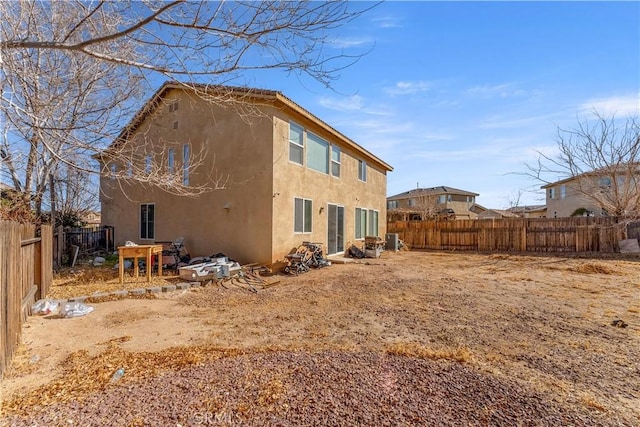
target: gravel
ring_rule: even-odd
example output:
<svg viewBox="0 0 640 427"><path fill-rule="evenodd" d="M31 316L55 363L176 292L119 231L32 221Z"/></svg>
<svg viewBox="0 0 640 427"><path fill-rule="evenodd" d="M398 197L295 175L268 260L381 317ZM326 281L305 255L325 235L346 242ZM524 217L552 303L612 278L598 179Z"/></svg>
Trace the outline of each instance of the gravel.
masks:
<svg viewBox="0 0 640 427"><path fill-rule="evenodd" d="M13 426L158 426L235 425L258 426L400 426L404 425L459 426L629 426L635 424L630 420L620 419L616 414L600 412L583 407L568 407L566 403L554 402L519 380L501 379L481 371L476 367L444 360L423 359L376 352L323 351L318 353L290 351L244 353L176 371L170 371L148 380L135 382L124 379L78 401L36 408L27 416L5 416L6 425Z"/></svg>

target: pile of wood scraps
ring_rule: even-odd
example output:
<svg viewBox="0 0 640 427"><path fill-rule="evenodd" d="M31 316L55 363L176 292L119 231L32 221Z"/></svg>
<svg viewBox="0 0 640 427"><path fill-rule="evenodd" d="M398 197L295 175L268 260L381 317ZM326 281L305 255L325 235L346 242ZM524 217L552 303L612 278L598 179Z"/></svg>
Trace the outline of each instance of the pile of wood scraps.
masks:
<svg viewBox="0 0 640 427"><path fill-rule="evenodd" d="M219 282L224 288L229 289L230 285L256 293L260 290L274 286L280 283L280 280L271 280L271 278L262 277L261 274L267 275L271 275L272 271L268 267L255 264L249 264L243 266L237 273L229 277L223 279Z"/></svg>

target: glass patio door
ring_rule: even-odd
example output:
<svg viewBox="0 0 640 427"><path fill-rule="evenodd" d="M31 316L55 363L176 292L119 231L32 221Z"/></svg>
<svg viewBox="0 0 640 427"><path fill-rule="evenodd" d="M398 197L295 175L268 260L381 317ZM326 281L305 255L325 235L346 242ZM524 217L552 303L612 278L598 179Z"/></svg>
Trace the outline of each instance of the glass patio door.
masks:
<svg viewBox="0 0 640 427"><path fill-rule="evenodd" d="M328 204L328 223L327 254L329 255L344 252L344 207L332 204Z"/></svg>

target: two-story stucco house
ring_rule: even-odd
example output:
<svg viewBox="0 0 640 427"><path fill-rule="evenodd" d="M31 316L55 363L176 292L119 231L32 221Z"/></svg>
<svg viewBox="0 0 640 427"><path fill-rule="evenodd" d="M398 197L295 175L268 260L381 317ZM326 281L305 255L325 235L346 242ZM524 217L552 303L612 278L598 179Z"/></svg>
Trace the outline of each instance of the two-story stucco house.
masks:
<svg viewBox="0 0 640 427"><path fill-rule="evenodd" d="M640 167L631 165L618 165L617 167L588 172L551 183L540 187L546 191L546 197L547 217L594 216L620 216L637 215L640 210Z"/></svg>
<svg viewBox="0 0 640 427"><path fill-rule="evenodd" d="M460 219L477 219L477 213L472 210L476 197L480 194L445 186L440 186L429 188L418 188L401 193L387 198L387 208L390 221L399 220L415 220L437 218Z"/></svg>
<svg viewBox="0 0 640 427"><path fill-rule="evenodd" d="M163 155L148 155L144 160L180 171L194 153L204 153L200 163L189 175L180 177L189 185L198 186L212 176L225 177L223 189L206 192L195 198L173 195L159 189L104 174L101 179L102 224L115 226L116 245L129 240L144 244L184 237L184 242L191 255L206 256L221 252L242 263L274 264L304 241L321 242L328 255L342 253L349 244L370 235L384 236L386 224L386 178L392 167L278 91L201 85L193 88L167 81L151 98L111 146L154 144L156 149L146 151ZM114 171L128 166L111 164L108 149L99 156L104 171ZM217 98L219 102L210 102L207 97Z"/></svg>

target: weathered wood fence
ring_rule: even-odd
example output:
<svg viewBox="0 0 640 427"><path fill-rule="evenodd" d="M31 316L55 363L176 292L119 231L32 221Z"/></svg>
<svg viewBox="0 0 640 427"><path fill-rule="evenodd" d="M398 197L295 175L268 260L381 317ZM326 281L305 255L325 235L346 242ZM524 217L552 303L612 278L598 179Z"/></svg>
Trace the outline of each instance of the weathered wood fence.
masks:
<svg viewBox="0 0 640 427"><path fill-rule="evenodd" d="M625 225L617 223L615 218L578 217L574 218L518 218L444 221L423 221L391 222L387 224L387 233L398 233L400 239L412 248L421 249L446 250L501 251L534 252L617 252L618 242L623 236Z"/></svg>
<svg viewBox="0 0 640 427"><path fill-rule="evenodd" d="M52 226L41 226L38 230L35 226L0 220L0 379L11 359L20 340L22 325L30 313L31 305L37 300L46 296L52 281L52 263L53 259L52 244Z"/></svg>

